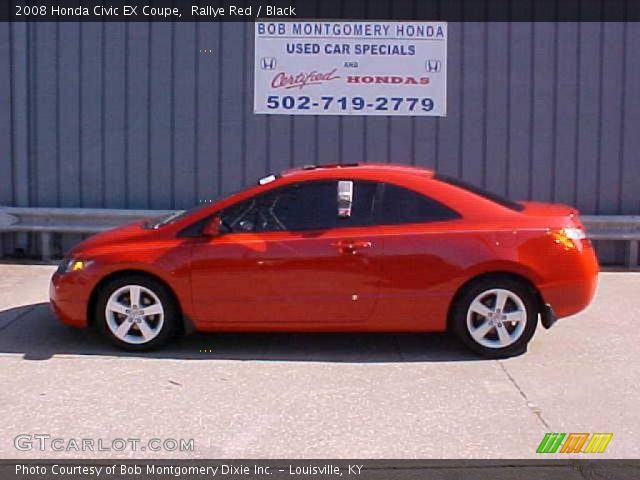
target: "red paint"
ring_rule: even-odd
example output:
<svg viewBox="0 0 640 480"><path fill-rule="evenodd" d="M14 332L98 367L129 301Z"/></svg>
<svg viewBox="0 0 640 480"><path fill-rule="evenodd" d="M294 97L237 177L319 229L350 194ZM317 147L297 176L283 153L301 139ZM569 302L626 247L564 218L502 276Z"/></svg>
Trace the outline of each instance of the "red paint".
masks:
<svg viewBox="0 0 640 480"><path fill-rule="evenodd" d="M127 270L144 271L159 278L172 289L186 318L200 331L440 331L446 328L447 312L458 289L471 278L488 272L508 272L526 278L560 317L577 313L588 305L595 291L598 264L588 239L562 245L553 234L565 227L582 227L573 208L530 202L520 213L432 178L433 172L399 165L365 165L288 171L269 185L251 187L156 230L142 229L139 222L97 235L75 247L68 255L93 262L82 271L54 274L51 285L51 303L62 322L78 327L87 325L87 306L95 286L109 274ZM390 182L423 193L455 210L463 218L423 224L340 228L311 232L230 233L214 237L180 238L177 233L194 222L240 200L289 183L316 179L360 179Z"/></svg>

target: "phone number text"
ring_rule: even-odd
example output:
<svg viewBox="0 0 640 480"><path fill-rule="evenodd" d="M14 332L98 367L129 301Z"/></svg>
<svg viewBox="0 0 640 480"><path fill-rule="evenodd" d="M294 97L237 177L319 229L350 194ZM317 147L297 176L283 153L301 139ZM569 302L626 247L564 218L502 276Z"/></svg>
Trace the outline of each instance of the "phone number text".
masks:
<svg viewBox="0 0 640 480"><path fill-rule="evenodd" d="M322 96L318 98L309 96L271 95L266 97L266 105L267 109L282 111L283 110L306 110L348 112L370 111L405 112L431 112L434 108L434 102L432 98L426 97L391 97L379 96L371 99L360 96Z"/></svg>

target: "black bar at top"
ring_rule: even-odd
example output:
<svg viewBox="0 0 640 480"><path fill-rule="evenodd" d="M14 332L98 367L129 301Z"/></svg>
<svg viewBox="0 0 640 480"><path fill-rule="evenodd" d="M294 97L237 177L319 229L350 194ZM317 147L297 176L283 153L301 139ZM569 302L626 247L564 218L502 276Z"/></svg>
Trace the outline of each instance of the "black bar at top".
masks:
<svg viewBox="0 0 640 480"><path fill-rule="evenodd" d="M362 0L357 3L363 11L359 18L345 17L344 12L354 10L345 7L351 0L0 0L0 21L23 21L96 22L111 21L122 22L143 21L165 22L220 21L250 22L268 20L392 20L385 12L390 12L392 8L380 8L380 3L393 8L395 20L466 22L503 21L524 22L534 21L547 22L561 21L565 22L640 21L640 0L407 0L393 6L394 0ZM192 6L196 6L214 11L223 8L225 15L193 15ZM145 15L141 12L145 6L169 13L166 8L181 15ZM124 6L136 6L136 15L124 16ZM67 9L86 14L54 14L56 8ZM112 7L112 14L94 9L99 6ZM251 15L237 15L239 7ZM267 16L268 7L272 7L272 15ZM295 16L290 15L292 6Z"/></svg>

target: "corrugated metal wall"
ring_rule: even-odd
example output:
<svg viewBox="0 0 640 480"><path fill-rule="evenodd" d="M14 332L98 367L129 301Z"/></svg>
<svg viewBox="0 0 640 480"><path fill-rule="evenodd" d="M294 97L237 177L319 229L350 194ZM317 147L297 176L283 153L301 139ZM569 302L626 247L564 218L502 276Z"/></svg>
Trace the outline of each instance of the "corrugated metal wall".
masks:
<svg viewBox="0 0 640 480"><path fill-rule="evenodd" d="M450 23L448 47L448 117L440 118L257 116L252 113L253 67L253 23L150 24L142 23L0 23L0 205L178 209L238 189L265 173L301 164L350 161L405 162L433 167L514 197L575 204L585 213L620 214L640 213L640 23ZM346 18L364 18L384 2L343 2ZM405 18L421 7L420 2L400 1L387 4L391 18Z"/></svg>

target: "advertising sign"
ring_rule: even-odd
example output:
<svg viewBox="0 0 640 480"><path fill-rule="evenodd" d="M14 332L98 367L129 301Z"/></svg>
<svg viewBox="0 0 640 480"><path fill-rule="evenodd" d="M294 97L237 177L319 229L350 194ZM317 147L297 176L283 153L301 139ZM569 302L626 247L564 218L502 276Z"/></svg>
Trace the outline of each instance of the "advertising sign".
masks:
<svg viewBox="0 0 640 480"><path fill-rule="evenodd" d="M447 22L290 21L286 22L255 22L255 55L254 112L260 114L446 116Z"/></svg>

